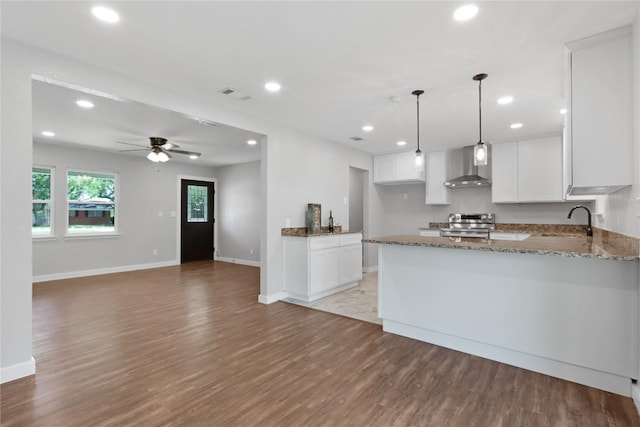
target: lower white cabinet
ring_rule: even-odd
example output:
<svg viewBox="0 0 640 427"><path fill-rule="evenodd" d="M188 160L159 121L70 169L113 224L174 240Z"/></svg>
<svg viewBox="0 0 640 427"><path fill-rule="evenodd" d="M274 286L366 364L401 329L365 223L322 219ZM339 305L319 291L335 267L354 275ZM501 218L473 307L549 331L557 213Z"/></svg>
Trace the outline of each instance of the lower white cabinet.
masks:
<svg viewBox="0 0 640 427"><path fill-rule="evenodd" d="M337 235L304 237L284 236L284 289L291 298L297 299L309 302L357 285L358 281L362 279L362 233L346 233Z"/></svg>
<svg viewBox="0 0 640 427"><path fill-rule="evenodd" d="M492 144L492 203L554 202L564 201L562 186L563 180L562 157L562 142L560 136L550 137L504 143Z"/></svg>

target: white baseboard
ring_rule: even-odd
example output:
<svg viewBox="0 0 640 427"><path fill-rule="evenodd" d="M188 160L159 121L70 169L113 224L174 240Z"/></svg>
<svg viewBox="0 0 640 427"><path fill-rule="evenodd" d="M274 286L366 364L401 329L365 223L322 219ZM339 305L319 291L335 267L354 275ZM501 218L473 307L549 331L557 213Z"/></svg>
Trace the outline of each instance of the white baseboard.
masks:
<svg viewBox="0 0 640 427"><path fill-rule="evenodd" d="M148 269L179 265L177 259L172 261L169 261L154 263L143 264L113 267L89 270L50 274L45 275L33 276L33 283L50 281L81 277L123 272Z"/></svg>
<svg viewBox="0 0 640 427"><path fill-rule="evenodd" d="M383 319L383 331L392 333L459 351L551 376L596 388L629 397L632 393L631 379L617 375L525 353L451 335Z"/></svg>
<svg viewBox="0 0 640 427"><path fill-rule="evenodd" d="M367 273L377 272L378 271L378 267L376 264L375 266L365 267L363 269L364 272Z"/></svg>
<svg viewBox="0 0 640 427"><path fill-rule="evenodd" d="M287 292L283 291L278 293L267 295L260 294L258 297L258 301L263 304L270 304L276 302L280 300L288 297L288 296Z"/></svg>
<svg viewBox="0 0 640 427"><path fill-rule="evenodd" d="M261 266L259 261L255 261L239 259L234 258L222 257L215 257L215 260L218 261L226 262L244 265L256 267L260 267Z"/></svg>
<svg viewBox="0 0 640 427"><path fill-rule="evenodd" d="M28 361L16 364L11 366L5 367L0 369L0 383L4 383L28 376L36 374L36 361L32 356L31 359Z"/></svg>

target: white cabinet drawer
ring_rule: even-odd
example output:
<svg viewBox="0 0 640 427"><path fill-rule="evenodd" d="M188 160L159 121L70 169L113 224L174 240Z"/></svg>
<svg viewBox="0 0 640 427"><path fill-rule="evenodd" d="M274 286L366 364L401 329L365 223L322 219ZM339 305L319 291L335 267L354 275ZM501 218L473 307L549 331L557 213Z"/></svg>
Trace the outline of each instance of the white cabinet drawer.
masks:
<svg viewBox="0 0 640 427"><path fill-rule="evenodd" d="M340 242L339 236L322 236L320 237L311 237L309 244L309 250L316 250L329 248L338 247Z"/></svg>
<svg viewBox="0 0 640 427"><path fill-rule="evenodd" d="M358 233L354 233L352 234L348 234L340 235L339 238L340 246L352 245L361 243L362 239L362 234Z"/></svg>

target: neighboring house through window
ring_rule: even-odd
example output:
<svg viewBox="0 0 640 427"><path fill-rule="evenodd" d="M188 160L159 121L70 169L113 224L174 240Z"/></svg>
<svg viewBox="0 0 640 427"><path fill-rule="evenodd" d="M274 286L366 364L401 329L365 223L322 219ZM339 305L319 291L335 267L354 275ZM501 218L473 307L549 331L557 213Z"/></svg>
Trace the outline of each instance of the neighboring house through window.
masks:
<svg viewBox="0 0 640 427"><path fill-rule="evenodd" d="M67 174L68 225L67 230L68 234L91 234L112 233L116 231L117 222L116 217L117 211L116 206L117 174L111 173L103 173L69 170Z"/></svg>
<svg viewBox="0 0 640 427"><path fill-rule="evenodd" d="M53 225L53 195L54 169L50 167L33 166L32 171L32 236L51 236L54 234Z"/></svg>

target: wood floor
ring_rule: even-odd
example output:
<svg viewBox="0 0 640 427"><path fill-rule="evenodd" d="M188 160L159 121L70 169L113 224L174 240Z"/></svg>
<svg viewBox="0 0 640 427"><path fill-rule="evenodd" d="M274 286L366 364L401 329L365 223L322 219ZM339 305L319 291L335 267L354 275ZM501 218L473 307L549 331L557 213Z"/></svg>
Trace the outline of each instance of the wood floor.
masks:
<svg viewBox="0 0 640 427"><path fill-rule="evenodd" d="M631 399L383 332L377 325L281 302L266 306L258 303L259 269L220 262L201 262L182 266L41 283L34 287L33 314L34 354L38 375L1 385L1 426L33 426L447 426L640 426L640 420Z"/></svg>

